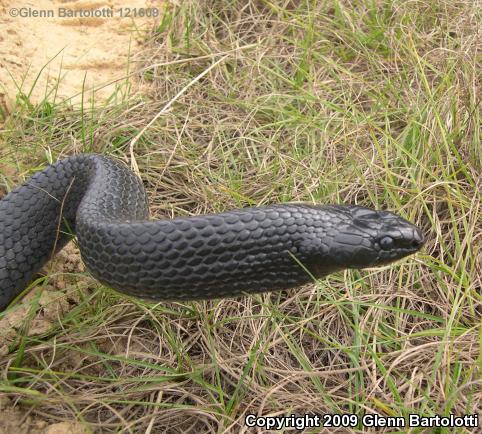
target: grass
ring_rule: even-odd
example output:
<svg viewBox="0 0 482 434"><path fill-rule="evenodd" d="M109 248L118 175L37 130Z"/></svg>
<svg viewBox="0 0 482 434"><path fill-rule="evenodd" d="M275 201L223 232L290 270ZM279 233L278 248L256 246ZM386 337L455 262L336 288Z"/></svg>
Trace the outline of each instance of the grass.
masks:
<svg viewBox="0 0 482 434"><path fill-rule="evenodd" d="M145 44L141 62L129 67L146 91L142 96L120 91L107 102L91 101L88 89L81 107L50 98L34 104L23 90L12 113L5 120L1 140L2 184L7 191L52 160L79 152L96 152L116 156L137 168L150 195L152 215L159 218L215 212L238 207L299 200L321 203L354 203L395 211L421 227L428 240L422 252L397 264L377 269L341 272L297 290L208 302L148 304L121 296L90 279L78 266L65 269L71 250L35 285L37 297L26 303L30 313L9 336L1 358L0 392L45 421L77 420L90 432L243 432L246 414L375 413L386 416L482 414L481 347L482 218L481 205L482 166L480 99L480 5L471 1L272 1L231 2L180 2L170 7ZM50 310L38 295L43 287L67 292L62 305ZM48 322L41 332L32 333L32 324L47 315ZM477 428L441 428L430 432L477 432ZM342 432L370 431L359 424Z"/></svg>

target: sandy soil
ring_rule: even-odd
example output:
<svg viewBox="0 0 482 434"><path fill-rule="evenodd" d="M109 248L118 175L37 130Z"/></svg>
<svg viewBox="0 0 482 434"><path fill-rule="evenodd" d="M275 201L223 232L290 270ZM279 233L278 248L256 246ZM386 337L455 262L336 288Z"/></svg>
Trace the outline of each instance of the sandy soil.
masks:
<svg viewBox="0 0 482 434"><path fill-rule="evenodd" d="M2 420L0 424L0 434L27 434L31 433L52 434L87 434L87 431L79 424L75 422L61 422L48 425L48 423L30 414L30 412L22 410L17 407L13 406L11 400L4 396L0 396L0 409L2 416Z"/></svg>
<svg viewBox="0 0 482 434"><path fill-rule="evenodd" d="M72 98L73 103L80 101L85 76L85 87L89 88L110 82L126 74L129 54L135 53L141 40L159 17L131 17L121 17L119 8L156 8L158 13L162 14L161 1L131 0L124 2L113 0L81 0L68 2L60 0L41 0L34 2L20 2L9 0L0 0L0 104L9 110L20 86L24 94L28 94L40 72L40 76L31 94L31 101L37 102L58 85L57 96L61 98ZM115 82L96 91L95 98L101 100L110 96L115 88ZM101 11L103 17L81 16L81 11L94 10ZM63 8L78 16L60 17L59 8ZM40 17L32 16L43 12L54 16ZM11 16L20 12L28 17ZM133 69L135 65L129 65L129 70ZM126 16L127 10L123 9Z"/></svg>

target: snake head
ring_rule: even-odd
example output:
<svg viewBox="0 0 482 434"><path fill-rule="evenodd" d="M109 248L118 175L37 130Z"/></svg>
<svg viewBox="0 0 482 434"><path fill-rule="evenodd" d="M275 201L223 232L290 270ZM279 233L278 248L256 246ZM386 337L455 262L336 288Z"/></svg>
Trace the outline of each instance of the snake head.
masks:
<svg viewBox="0 0 482 434"><path fill-rule="evenodd" d="M342 264L348 264L348 268L363 268L387 264L416 252L424 245L424 238L419 228L396 214L386 211L377 211L363 207L350 205L345 207L347 219L340 225L340 229L333 238L333 247L337 252L333 257L340 258Z"/></svg>
<svg viewBox="0 0 482 434"><path fill-rule="evenodd" d="M396 214L386 211L378 211L360 206L348 205L334 205L322 208L330 215L326 220L335 222L331 228L318 235L316 240L312 238L310 247L312 252L317 249L317 254L311 256L310 264L315 275L322 276L330 272L347 268L361 268L374 267L390 263L416 252L424 245L424 238L419 228Z"/></svg>

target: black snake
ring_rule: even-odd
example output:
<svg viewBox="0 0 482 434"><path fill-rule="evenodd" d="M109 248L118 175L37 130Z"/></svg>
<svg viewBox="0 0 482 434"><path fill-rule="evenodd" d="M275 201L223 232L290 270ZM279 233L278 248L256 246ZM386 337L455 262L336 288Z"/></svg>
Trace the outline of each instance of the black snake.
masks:
<svg viewBox="0 0 482 434"><path fill-rule="evenodd" d="M108 157L92 154L79 154L60 161L33 175L28 181L5 196L0 202L0 310L4 309L28 284L45 262L69 240L72 232L76 233L83 261L93 276L106 285L133 296L157 300L207 299L295 287L332 272L347 268L364 268L388 263L417 251L423 245L423 236L418 228L395 214L352 205L318 205L284 204L247 208L215 214L155 221L148 221L148 206L144 189L139 179L122 164Z"/></svg>

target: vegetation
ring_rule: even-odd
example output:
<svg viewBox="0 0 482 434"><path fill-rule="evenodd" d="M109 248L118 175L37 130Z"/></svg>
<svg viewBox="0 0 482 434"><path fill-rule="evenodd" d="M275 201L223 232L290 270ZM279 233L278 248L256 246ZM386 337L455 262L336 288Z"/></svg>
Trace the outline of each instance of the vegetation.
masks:
<svg viewBox="0 0 482 434"><path fill-rule="evenodd" d="M180 2L167 8L159 27L146 38L145 50L137 55L109 101L96 102L94 89L85 89L81 106L58 100L53 91L37 104L28 99L28 89L19 89L16 107L5 119L1 141L2 184L7 191L52 160L80 152L97 152L121 158L138 171L148 189L153 217L164 218L281 202L353 203L395 211L422 228L427 241L422 253L384 268L339 273L297 290L206 302L148 304L121 296L89 278L77 265L65 269L66 254L34 283L32 296L0 316L3 325L14 312L22 312L21 321L9 332L0 356L0 392L47 421L78 420L89 432L241 432L247 414L376 413L384 416L481 414L482 215L481 204L482 171L480 93L480 5L471 1L332 0L230 1ZM37 321L48 322L39 332L31 332ZM369 430L359 425L342 431L357 432ZM132 92L132 83L138 83L142 92Z"/></svg>

